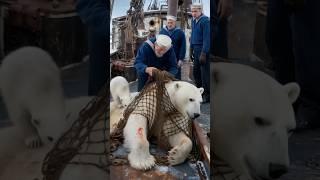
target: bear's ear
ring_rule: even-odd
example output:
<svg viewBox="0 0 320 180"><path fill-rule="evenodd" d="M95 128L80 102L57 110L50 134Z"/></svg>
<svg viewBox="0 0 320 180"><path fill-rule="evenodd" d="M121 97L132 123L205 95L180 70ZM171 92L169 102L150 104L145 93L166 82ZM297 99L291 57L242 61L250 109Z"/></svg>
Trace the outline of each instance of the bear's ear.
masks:
<svg viewBox="0 0 320 180"><path fill-rule="evenodd" d="M285 91L288 95L288 97L291 103L294 103L297 99L300 93L300 88L298 84L296 83L289 83L285 85L284 86Z"/></svg>
<svg viewBox="0 0 320 180"><path fill-rule="evenodd" d="M200 87L202 88L198 88L200 92L200 94L203 94L204 90L204 88Z"/></svg>
<svg viewBox="0 0 320 180"><path fill-rule="evenodd" d="M179 83L175 83L175 89L179 89L180 88L180 84Z"/></svg>

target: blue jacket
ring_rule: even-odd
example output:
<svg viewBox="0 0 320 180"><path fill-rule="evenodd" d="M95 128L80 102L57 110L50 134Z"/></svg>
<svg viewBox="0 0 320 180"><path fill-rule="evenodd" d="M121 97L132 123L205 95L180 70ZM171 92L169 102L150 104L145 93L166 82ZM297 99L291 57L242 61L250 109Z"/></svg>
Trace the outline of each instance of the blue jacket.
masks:
<svg viewBox="0 0 320 180"><path fill-rule="evenodd" d="M163 34L168 36L171 38L174 51L176 55L177 60L184 60L186 52L186 40L185 33L179 28L175 28L171 30L167 29L167 27L164 28L163 27L159 33L159 34Z"/></svg>
<svg viewBox="0 0 320 180"><path fill-rule="evenodd" d="M175 76L178 72L176 58L173 48L170 48L162 57L158 58L155 53L153 47L155 46L151 47L147 42L144 42L137 52L137 54L134 65L136 69L139 76L148 76L148 75L145 71L146 67L155 67L161 70L165 70ZM155 36L154 38L149 39L153 45L156 40Z"/></svg>
<svg viewBox="0 0 320 180"><path fill-rule="evenodd" d="M209 53L210 47L210 21L208 17L202 14L198 21L195 19L192 20L192 28L191 37L190 46L192 49L196 45L202 46L202 52L207 53L205 54Z"/></svg>
<svg viewBox="0 0 320 180"><path fill-rule="evenodd" d="M76 7L78 14L83 22L91 28L97 33L101 36L103 36L107 37L107 32L109 32L109 25L110 19L109 21L110 14L110 10L109 12L110 6L110 2L106 0L77 0Z"/></svg>

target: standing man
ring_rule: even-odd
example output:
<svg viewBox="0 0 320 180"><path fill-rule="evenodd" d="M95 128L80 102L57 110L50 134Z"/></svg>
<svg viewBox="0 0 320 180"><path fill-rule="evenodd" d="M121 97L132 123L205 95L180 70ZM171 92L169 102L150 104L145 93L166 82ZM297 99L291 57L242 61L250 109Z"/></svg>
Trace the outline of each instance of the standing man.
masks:
<svg viewBox="0 0 320 180"><path fill-rule="evenodd" d="M209 18L202 13L203 9L202 4L198 3L191 4L191 12L193 17L192 22L192 29L190 41L190 58L194 60L193 69L193 73L195 81L196 87L204 87L203 100L204 103L210 102L210 64L209 60L210 40L210 22Z"/></svg>
<svg viewBox="0 0 320 180"><path fill-rule="evenodd" d="M320 128L320 70L320 56L319 52L320 46L319 42L320 40L320 10L320 0L268 0L267 27L267 35L266 39L268 48L274 64L276 79L283 84L294 81L297 81L301 89L300 95L298 101L295 105L296 110L297 128L298 129Z"/></svg>
<svg viewBox="0 0 320 180"><path fill-rule="evenodd" d="M107 63L107 48L108 40L107 33L109 30L109 25L110 21L109 19L110 11L109 13L110 6L110 2L105 0L78 0L76 5L77 11L82 20L88 27L88 34L90 62L89 69L89 79L88 96L96 96L100 90L107 81L108 72Z"/></svg>
<svg viewBox="0 0 320 180"><path fill-rule="evenodd" d="M176 56L178 68L178 72L176 76L177 79L181 80L181 67L183 64L186 52L186 39L185 34L181 29L176 27L176 22L177 18L174 16L168 15L167 18L167 23L166 27L162 28L159 34L163 34L168 36L171 38L174 51Z"/></svg>
<svg viewBox="0 0 320 180"><path fill-rule="evenodd" d="M211 31L213 32L211 49L212 49L213 53L214 56L218 56L224 58L228 58L228 22L231 16L233 9L233 0L212 0L214 1L210 1L211 9L210 7L211 15L212 27Z"/></svg>
<svg viewBox="0 0 320 180"><path fill-rule="evenodd" d="M170 38L166 35L159 35L149 39L142 44L138 51L135 61L134 65L136 69L138 76L138 91L141 91L149 78L153 76L152 71L156 69L168 71L170 73L175 77L178 71L176 60L176 56L172 47L172 42Z"/></svg>

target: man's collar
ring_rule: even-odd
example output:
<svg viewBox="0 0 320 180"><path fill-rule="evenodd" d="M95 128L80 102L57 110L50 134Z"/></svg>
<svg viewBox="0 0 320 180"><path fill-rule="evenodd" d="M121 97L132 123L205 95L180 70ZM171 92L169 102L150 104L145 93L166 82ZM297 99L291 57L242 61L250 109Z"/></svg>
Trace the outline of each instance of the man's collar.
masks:
<svg viewBox="0 0 320 180"><path fill-rule="evenodd" d="M197 18L193 18L193 20L196 20L196 24L204 15L202 12L201 15Z"/></svg>
<svg viewBox="0 0 320 180"><path fill-rule="evenodd" d="M176 27L175 27L171 29L169 29L166 25L165 28L167 31L172 31L176 29Z"/></svg>

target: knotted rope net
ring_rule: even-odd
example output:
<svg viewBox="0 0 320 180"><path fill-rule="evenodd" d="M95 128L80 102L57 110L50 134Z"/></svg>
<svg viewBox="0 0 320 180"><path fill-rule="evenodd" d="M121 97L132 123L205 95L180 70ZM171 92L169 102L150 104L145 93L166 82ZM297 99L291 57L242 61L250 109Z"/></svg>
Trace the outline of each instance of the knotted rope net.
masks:
<svg viewBox="0 0 320 180"><path fill-rule="evenodd" d="M68 164L85 165L93 166L97 168L101 169L107 173L109 173L109 161L108 156L109 152L108 141L109 127L107 119L109 119L109 113L107 106L109 103L109 94L107 90L107 84L105 86L98 96L94 98L80 111L78 119L74 122L69 130L65 133L61 137L52 149L46 156L43 162L42 171L44 180L58 180L63 170Z"/></svg>
<svg viewBox="0 0 320 180"><path fill-rule="evenodd" d="M192 121L187 117L180 113L174 106L171 101L165 86L166 83L172 81L177 80L168 73L169 72L156 70L153 72L154 76L154 81L146 85L135 99L129 104L124 113L123 118L119 122L110 136L110 151L112 152L116 151L118 147L122 144L124 139L123 134L123 130L130 115L133 114L138 114L143 116L147 119L148 135L148 139L153 135L158 138L158 145L163 146L161 147L169 148L168 137L183 131L191 140L193 140L192 129ZM168 165L167 156L162 156L157 154L153 154L156 160L156 164L161 165ZM195 155L199 155L199 150L195 151L195 149L190 157L191 161L195 159ZM119 160L114 161L113 165L120 165ZM109 157L113 160L117 158ZM193 147L197 147L194 144ZM159 143L164 142L166 143Z"/></svg>

